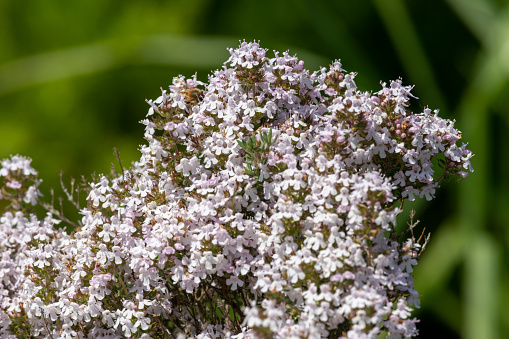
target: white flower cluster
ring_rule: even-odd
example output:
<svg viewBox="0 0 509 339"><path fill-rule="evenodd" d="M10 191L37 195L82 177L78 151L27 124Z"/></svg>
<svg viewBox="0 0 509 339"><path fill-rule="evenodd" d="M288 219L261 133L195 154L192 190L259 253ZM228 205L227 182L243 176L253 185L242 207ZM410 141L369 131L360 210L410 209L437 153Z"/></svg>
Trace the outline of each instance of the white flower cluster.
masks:
<svg viewBox="0 0 509 339"><path fill-rule="evenodd" d="M462 145L455 144L462 137L451 122L426 109L417 115L408 110L411 87L394 80L374 94L357 90L353 73L346 73L338 62L311 74L297 58L286 53L269 58L259 44L242 42L239 48L230 50L231 58L204 83L179 76L150 106L144 135L149 144L141 147L141 159L118 177L104 177L89 186L88 207L82 210L82 228L71 235L54 229L56 222L50 214L40 221L26 206L33 201L34 193L17 199L23 203L7 209L0 219L0 335L4 338L26 337L51 338L341 338L377 338L384 330L390 339L417 336L416 319L410 318L412 307L419 307L418 293L414 289L412 273L422 246L413 236L404 240L394 230L401 200L422 197L432 200L440 178L451 175L466 176L472 154ZM23 158L16 157L1 163L2 197L14 197L24 181L38 183L35 172ZM440 177L434 179L434 159L441 165ZM24 190L37 192L36 184Z"/></svg>

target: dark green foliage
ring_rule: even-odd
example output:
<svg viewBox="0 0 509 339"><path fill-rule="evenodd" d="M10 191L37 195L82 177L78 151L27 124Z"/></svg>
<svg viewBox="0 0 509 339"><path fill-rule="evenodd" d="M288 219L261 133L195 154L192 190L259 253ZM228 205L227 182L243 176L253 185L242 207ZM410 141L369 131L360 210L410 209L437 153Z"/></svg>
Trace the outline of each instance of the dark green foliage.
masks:
<svg viewBox="0 0 509 339"><path fill-rule="evenodd" d="M263 177L260 166L267 164L267 155L270 150L270 146L274 144L277 139L277 135L272 139L272 129L270 129L268 133L262 131L260 134L260 140L257 140L256 135L252 135L247 141L237 140L238 143L246 153L245 158L245 162L244 173L255 178L255 183L263 182Z"/></svg>

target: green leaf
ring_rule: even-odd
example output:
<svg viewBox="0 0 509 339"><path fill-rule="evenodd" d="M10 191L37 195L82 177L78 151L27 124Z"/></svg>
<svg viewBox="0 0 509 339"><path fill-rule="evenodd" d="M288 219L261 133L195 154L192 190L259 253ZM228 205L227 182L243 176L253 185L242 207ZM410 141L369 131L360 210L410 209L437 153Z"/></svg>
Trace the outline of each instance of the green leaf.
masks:
<svg viewBox="0 0 509 339"><path fill-rule="evenodd" d="M249 138L247 142L247 146L252 149L254 149L256 146L256 138L257 137L253 136Z"/></svg>
<svg viewBox="0 0 509 339"><path fill-rule="evenodd" d="M265 132L261 132L260 136L260 140L261 139L263 144L269 144L270 140L268 137L268 134Z"/></svg>

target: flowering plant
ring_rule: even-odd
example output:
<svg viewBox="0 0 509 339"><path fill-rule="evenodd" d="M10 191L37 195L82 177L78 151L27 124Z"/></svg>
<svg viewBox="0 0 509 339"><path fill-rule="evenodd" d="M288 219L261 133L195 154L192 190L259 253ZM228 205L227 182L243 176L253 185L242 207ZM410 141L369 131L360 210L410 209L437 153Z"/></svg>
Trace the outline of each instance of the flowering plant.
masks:
<svg viewBox="0 0 509 339"><path fill-rule="evenodd" d="M403 201L417 196L432 199L440 180L447 176L467 177L472 153L456 143L462 136L452 123L428 109L416 115L408 109L412 88L397 80L372 93L357 90L353 73L345 73L339 61L312 74L303 67L303 62L285 52L269 59L257 43L241 43L222 68L210 75L207 84L180 76L151 104L144 123L147 145L141 147L141 159L119 175L103 176L88 185L87 207L82 209L80 227L70 234L54 227L66 219L52 207L44 218L38 218L32 207L40 201L38 176L28 159L17 155L0 163L0 197L8 202L0 219L0 335L4 338L27 337L50 338L190 338L375 338L384 331L392 338L416 336L416 320L410 317L412 307L419 307L418 293L414 290L412 272L426 241L415 238L413 232L397 234L394 226ZM434 179L435 163L441 167L440 178Z"/></svg>

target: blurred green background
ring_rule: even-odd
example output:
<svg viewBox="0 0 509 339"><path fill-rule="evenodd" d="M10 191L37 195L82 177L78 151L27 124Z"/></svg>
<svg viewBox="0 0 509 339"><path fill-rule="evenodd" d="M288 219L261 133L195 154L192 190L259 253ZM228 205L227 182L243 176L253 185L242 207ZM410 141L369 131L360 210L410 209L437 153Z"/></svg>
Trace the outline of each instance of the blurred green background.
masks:
<svg viewBox="0 0 509 339"><path fill-rule="evenodd" d="M173 76L197 74L205 82L211 70L219 68L228 56L227 47L237 47L239 39L259 40L262 47L296 53L312 71L340 57L346 70L358 72L357 83L362 90L378 90L381 82L402 77L405 84L416 84L413 93L420 98L413 109L440 108L442 117L457 120L457 126L476 155L473 161L475 172L459 184L445 183L433 202L420 201L405 205L405 213L399 219L400 227L406 222L409 208L416 208L420 225L433 234L415 273L417 290L422 294L422 307L414 314L421 319L419 326L422 339L439 335L450 338L509 338L509 281L508 258L509 182L502 168L508 168L509 68L509 4L501 0L417 0L327 1L323 0L193 1L134 1L0 0L0 159L16 153L29 156L43 179L42 191L47 197L50 187L59 188L59 172L63 170L66 181L93 173L108 173L114 160L113 146L119 150L124 166L139 158L138 146L144 143L141 121L149 107L143 100L157 97L171 82Z"/></svg>

